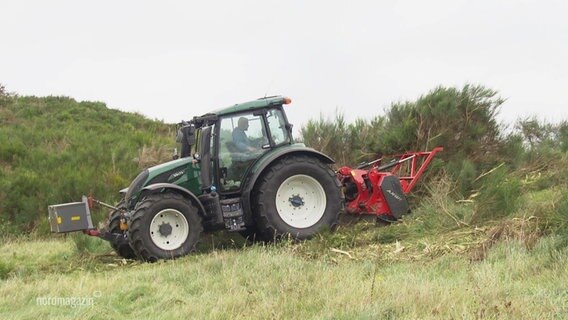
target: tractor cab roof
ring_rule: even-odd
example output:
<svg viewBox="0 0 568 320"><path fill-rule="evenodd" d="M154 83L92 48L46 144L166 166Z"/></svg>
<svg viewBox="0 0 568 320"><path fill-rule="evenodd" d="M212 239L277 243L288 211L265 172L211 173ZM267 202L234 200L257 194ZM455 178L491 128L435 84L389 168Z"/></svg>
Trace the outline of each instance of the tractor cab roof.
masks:
<svg viewBox="0 0 568 320"><path fill-rule="evenodd" d="M269 97L266 97L251 101L238 104L228 107L221 109L216 110L210 113L195 117L192 122L198 127L199 127L215 122L219 116L222 116L261 109L290 103L291 99L286 97L280 96L273 96Z"/></svg>

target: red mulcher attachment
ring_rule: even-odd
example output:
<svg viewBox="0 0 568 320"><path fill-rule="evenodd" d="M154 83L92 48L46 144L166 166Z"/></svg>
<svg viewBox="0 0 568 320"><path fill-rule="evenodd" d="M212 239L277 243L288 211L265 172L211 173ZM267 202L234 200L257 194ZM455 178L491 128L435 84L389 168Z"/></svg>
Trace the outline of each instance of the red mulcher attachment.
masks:
<svg viewBox="0 0 568 320"><path fill-rule="evenodd" d="M438 151L443 151L443 147L436 147L430 152L409 152L394 156L395 160L385 165L381 165L382 158L361 165L354 169L346 166L339 169L337 174L343 186L346 200L346 213L354 215L361 215L365 214L376 215L379 219L391 222L410 212L410 208L405 195L412 190ZM372 167L369 169L363 168Z"/></svg>

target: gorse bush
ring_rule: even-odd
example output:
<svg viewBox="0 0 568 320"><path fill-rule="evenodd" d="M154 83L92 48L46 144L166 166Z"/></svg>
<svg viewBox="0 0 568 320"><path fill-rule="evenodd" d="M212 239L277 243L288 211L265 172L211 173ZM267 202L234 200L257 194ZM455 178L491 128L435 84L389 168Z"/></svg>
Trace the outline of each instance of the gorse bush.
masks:
<svg viewBox="0 0 568 320"><path fill-rule="evenodd" d="M520 178L510 173L503 167L499 167L490 174L482 178L485 180L481 182L480 189L476 198L476 212L469 223L478 223L489 220L496 220L513 214L521 205L522 186Z"/></svg>
<svg viewBox="0 0 568 320"><path fill-rule="evenodd" d="M498 97L495 91L479 86L468 85L461 89L439 87L414 102L396 103L387 108L386 114L377 116L372 119L360 119L352 124L346 124L341 114L336 117L335 122L321 118L316 121L310 121L301 131L304 143L332 155L344 164L355 164L367 157L379 154L392 154L418 150L426 150L438 146L444 146L446 152L441 156L445 159L466 158L476 164L489 162L488 158L494 161L502 144L499 127L495 117L504 100Z"/></svg>
<svg viewBox="0 0 568 320"><path fill-rule="evenodd" d="M353 160L352 155L352 150L357 150L363 140L359 140L351 125L347 125L342 114L337 114L335 120L325 120L321 117L319 121L309 121L306 126L301 129L303 139L305 143L331 155L341 163L348 163ZM361 130L360 135L362 136L366 134ZM331 149L334 153L328 153Z"/></svg>

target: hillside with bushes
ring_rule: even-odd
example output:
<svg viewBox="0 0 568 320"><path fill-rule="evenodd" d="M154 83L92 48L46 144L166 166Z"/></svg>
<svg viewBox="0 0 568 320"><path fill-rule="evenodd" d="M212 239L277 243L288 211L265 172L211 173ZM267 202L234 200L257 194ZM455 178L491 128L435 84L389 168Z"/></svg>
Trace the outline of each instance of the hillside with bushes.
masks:
<svg viewBox="0 0 568 320"><path fill-rule="evenodd" d="M159 121L152 121L139 114L127 113L108 108L102 102L79 102L67 97L34 97L9 94L2 87L0 93L0 230L14 234L26 233L37 229L41 232L47 232L46 214L47 206L51 204L80 201L82 194L91 193L102 200L112 203L118 200L118 190L126 187L141 168L171 158L174 146L173 142L174 128Z"/></svg>

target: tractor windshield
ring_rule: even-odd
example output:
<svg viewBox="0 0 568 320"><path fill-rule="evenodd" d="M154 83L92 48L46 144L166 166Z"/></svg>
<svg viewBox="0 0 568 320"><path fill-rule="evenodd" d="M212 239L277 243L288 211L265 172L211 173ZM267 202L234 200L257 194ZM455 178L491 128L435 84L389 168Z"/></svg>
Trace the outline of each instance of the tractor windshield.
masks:
<svg viewBox="0 0 568 320"><path fill-rule="evenodd" d="M290 141L289 135L286 126L286 122L282 110L274 109L267 112L267 120L269 129L274 145L279 145L285 143L289 143Z"/></svg>

